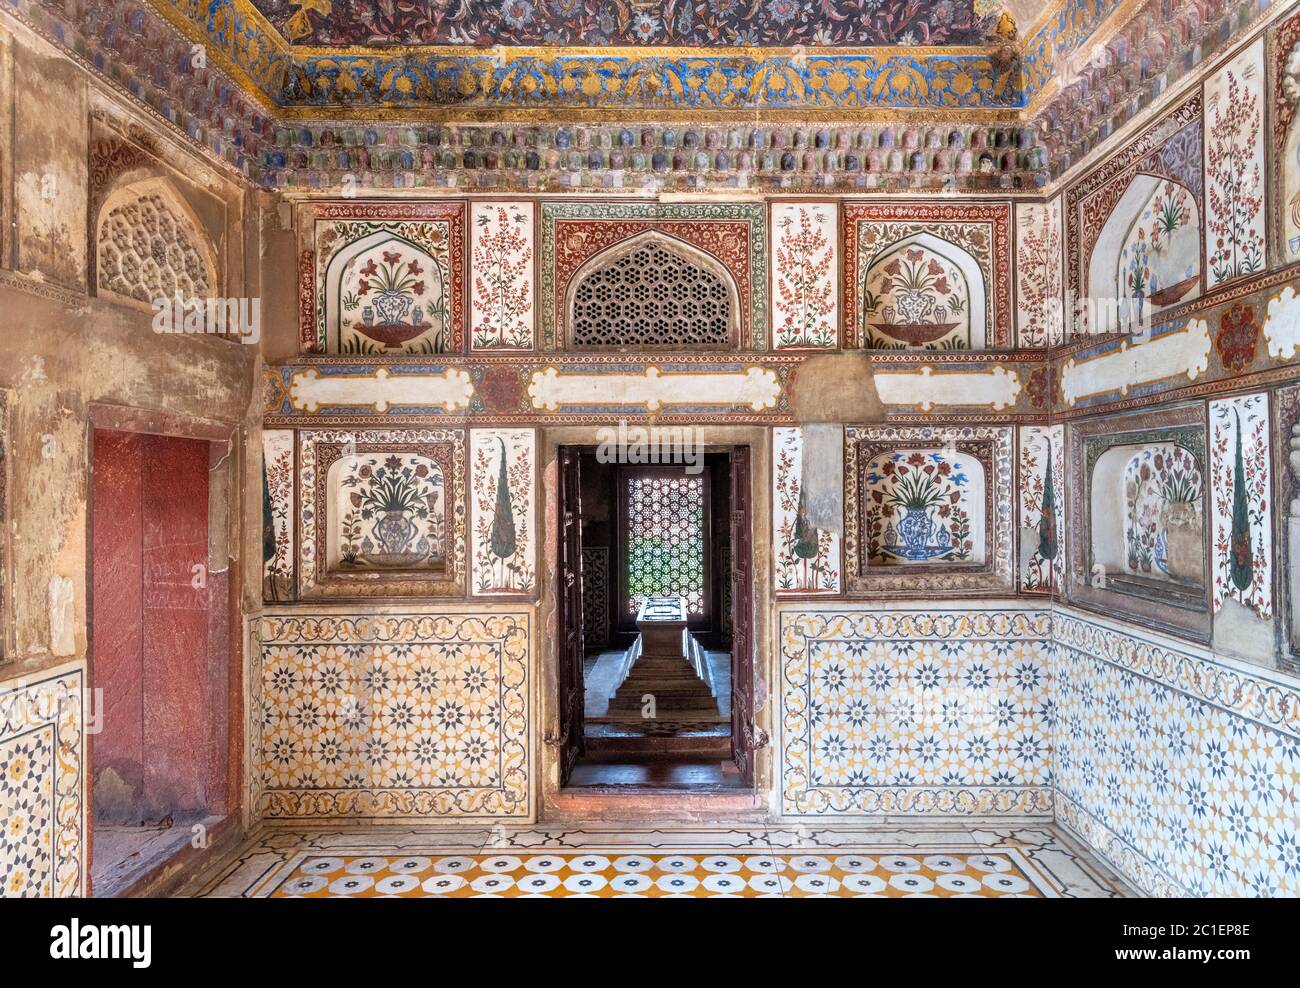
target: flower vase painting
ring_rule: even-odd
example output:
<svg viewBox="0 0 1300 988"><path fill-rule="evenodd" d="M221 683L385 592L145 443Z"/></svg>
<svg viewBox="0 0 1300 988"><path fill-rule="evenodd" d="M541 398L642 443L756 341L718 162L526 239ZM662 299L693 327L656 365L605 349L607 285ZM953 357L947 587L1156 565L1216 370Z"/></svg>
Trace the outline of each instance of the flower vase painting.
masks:
<svg viewBox="0 0 1300 988"><path fill-rule="evenodd" d="M1203 583L1203 490L1201 469L1191 452L1179 445L1165 442L1151 444L1130 455L1123 472L1124 572L1142 578L1194 585Z"/></svg>
<svg viewBox="0 0 1300 988"><path fill-rule="evenodd" d="M957 263L927 245L913 244L887 253L867 273L863 304L866 319L864 338L869 349L971 349L970 300L966 277Z"/></svg>
<svg viewBox="0 0 1300 988"><path fill-rule="evenodd" d="M439 570L446 565L446 534L444 530L445 480L440 464L419 455L391 453L342 457L330 470L337 503L331 518L333 528L331 544L340 570Z"/></svg>
<svg viewBox="0 0 1300 988"><path fill-rule="evenodd" d="M941 563L982 563L984 550L983 523L984 485L983 467L976 461L954 449L897 450L874 457L862 475L865 486L868 562L873 565L907 565Z"/></svg>
<svg viewBox="0 0 1300 988"><path fill-rule="evenodd" d="M1155 312L1195 295L1199 289L1200 273L1199 257L1200 245L1199 217L1194 197L1188 189L1174 181L1166 180L1156 184L1129 229L1119 254L1118 265L1119 330L1125 332L1137 332Z"/></svg>
<svg viewBox="0 0 1300 988"><path fill-rule="evenodd" d="M453 351L461 344L456 327L459 308L454 295L451 233L448 222L405 222L382 226L357 220L333 223L318 233L318 248L323 264L323 282L318 302L324 309L326 353L377 355L400 353L440 354Z"/></svg>

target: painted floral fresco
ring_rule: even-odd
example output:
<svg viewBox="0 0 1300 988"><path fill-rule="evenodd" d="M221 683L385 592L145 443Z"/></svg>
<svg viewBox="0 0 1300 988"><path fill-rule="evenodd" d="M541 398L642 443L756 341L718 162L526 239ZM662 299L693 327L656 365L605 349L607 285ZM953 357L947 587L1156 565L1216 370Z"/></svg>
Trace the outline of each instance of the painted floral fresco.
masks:
<svg viewBox="0 0 1300 988"><path fill-rule="evenodd" d="M1200 227L1195 199L1187 188L1171 180L1144 182L1152 186L1131 222L1120 248L1116 274L1119 332L1139 332L1155 312L1184 300L1199 288L1199 268Z"/></svg>
<svg viewBox="0 0 1300 988"><path fill-rule="evenodd" d="M465 594L466 474L465 432L458 430L303 430L298 433L298 592L301 599L335 597L459 596Z"/></svg>
<svg viewBox="0 0 1300 988"><path fill-rule="evenodd" d="M863 475L867 498L864 515L868 562L873 565L982 562L985 553L982 535L984 482L982 467L972 458L960 454L954 449L909 449L882 454L869 462Z"/></svg>
<svg viewBox="0 0 1300 988"><path fill-rule="evenodd" d="M772 298L773 344L776 349L799 347L835 347L838 335L838 238L837 205L833 203L779 203L772 208Z"/></svg>
<svg viewBox="0 0 1300 988"><path fill-rule="evenodd" d="M471 484L472 590L473 594L531 593L535 587L535 545L533 538L535 496L535 432L530 429L471 430Z"/></svg>
<svg viewBox="0 0 1300 988"><path fill-rule="evenodd" d="M533 264L534 250L534 205L530 202L476 203L471 207L470 305L471 331L470 342L472 350L506 350L529 349L533 346L535 320Z"/></svg>
<svg viewBox="0 0 1300 988"><path fill-rule="evenodd" d="M295 492L294 469L294 436L291 430L264 430L262 434L263 454L263 483L262 490L263 512L263 596L265 601L281 601L291 599L293 592L293 527Z"/></svg>
<svg viewBox="0 0 1300 988"><path fill-rule="evenodd" d="M330 486L335 499L330 518L332 563L342 570L444 570L448 553L446 523L446 481L441 466L431 458L409 453L372 453L344 456L334 463L330 472Z"/></svg>
<svg viewBox="0 0 1300 988"><path fill-rule="evenodd" d="M970 293L966 278L960 268L941 251L917 242L887 252L868 270L863 301L865 317L864 346L873 349L968 349L972 347Z"/></svg>
<svg viewBox="0 0 1300 988"><path fill-rule="evenodd" d="M1040 347L1062 343L1064 328L1063 266L1061 204L1059 197L1047 203L1016 204L1017 253L1016 257L1018 345L1022 347Z"/></svg>
<svg viewBox="0 0 1300 988"><path fill-rule="evenodd" d="M1149 578L1184 583L1199 583L1202 579L1203 547L1202 478L1200 466L1191 452L1176 444L1164 442L1147 445L1130 455L1123 472L1125 572Z"/></svg>
<svg viewBox="0 0 1300 988"><path fill-rule="evenodd" d="M384 355L405 353L438 354L463 352L464 243L465 205L459 202L375 202L357 201L312 203L299 207L298 225L311 236L300 258L300 331L305 350L338 354Z"/></svg>
<svg viewBox="0 0 1300 988"><path fill-rule="evenodd" d="M1263 270L1266 264L1264 82L1262 37L1205 83L1205 161L1206 185L1205 248L1208 285L1213 285Z"/></svg>
<svg viewBox="0 0 1300 988"><path fill-rule="evenodd" d="M1202 102L1199 92L1193 93L1110 157L1106 166L1094 169L1065 191L1066 296L1075 302L1069 307L1067 334L1078 335L1119 331L1119 306L1130 298L1129 275L1136 275L1134 287L1141 289L1141 302L1126 305L1129 325L1167 305L1190 301L1201 294L1200 274L1203 262L1201 245L1203 170ZM1147 269L1154 272L1158 287L1152 290ZM1132 247L1121 265L1121 252L1127 244ZM1152 249L1153 230L1158 234L1156 249ZM1152 293L1166 293L1156 300Z"/></svg>
<svg viewBox="0 0 1300 988"><path fill-rule="evenodd" d="M1228 598L1235 599L1265 621L1273 614L1272 587L1273 578L1272 511L1268 396L1261 393L1209 402L1211 474L1213 479L1211 503L1212 543L1211 564L1213 607L1218 612Z"/></svg>
<svg viewBox="0 0 1300 988"><path fill-rule="evenodd" d="M972 0L950 0L938 4L917 0L825 0L814 7L787 0L742 3L737 0L670 0L666 3L609 4L593 0L421 0L389 4L355 3L344 0L254 0L256 6L288 40L301 45L457 44L470 45L788 45L798 43L825 45L950 45L979 44L992 34L992 24Z"/></svg>
<svg viewBox="0 0 1300 988"><path fill-rule="evenodd" d="M838 593L840 589L840 533L814 527L808 519L802 479L803 436L800 428L775 428L773 432L773 502L775 589L778 594Z"/></svg>
<svg viewBox="0 0 1300 988"><path fill-rule="evenodd" d="M844 207L844 255L843 334L845 347L904 349L978 349L1013 346L1014 241L1011 203L923 202L845 202Z"/></svg>
<svg viewBox="0 0 1300 988"><path fill-rule="evenodd" d="M1020 591L1036 593L1056 593L1063 587L1065 525L1064 520L1064 426L1024 426L1019 429L1019 464L1018 481L1020 524L1019 569Z"/></svg>
<svg viewBox="0 0 1300 988"><path fill-rule="evenodd" d="M1277 82L1273 95L1272 113L1275 147L1275 195L1277 199L1275 217L1279 223L1283 260L1292 261L1300 257L1300 111L1300 37L1300 11L1276 28L1273 56Z"/></svg>

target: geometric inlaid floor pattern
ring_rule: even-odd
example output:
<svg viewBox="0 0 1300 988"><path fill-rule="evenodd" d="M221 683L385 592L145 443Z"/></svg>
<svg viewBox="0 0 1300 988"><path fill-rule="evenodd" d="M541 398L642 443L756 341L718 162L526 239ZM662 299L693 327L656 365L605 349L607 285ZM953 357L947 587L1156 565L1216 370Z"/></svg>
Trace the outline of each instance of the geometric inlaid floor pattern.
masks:
<svg viewBox="0 0 1300 988"><path fill-rule="evenodd" d="M459 831L380 828L293 830L265 826L236 857L199 885L191 894L210 896L321 898L472 898L587 897L610 898L732 897L751 898L853 897L1114 897L1129 894L1116 876L1052 826L980 829L936 825L846 830L791 828L714 828L618 829L606 824L562 829L503 828Z"/></svg>

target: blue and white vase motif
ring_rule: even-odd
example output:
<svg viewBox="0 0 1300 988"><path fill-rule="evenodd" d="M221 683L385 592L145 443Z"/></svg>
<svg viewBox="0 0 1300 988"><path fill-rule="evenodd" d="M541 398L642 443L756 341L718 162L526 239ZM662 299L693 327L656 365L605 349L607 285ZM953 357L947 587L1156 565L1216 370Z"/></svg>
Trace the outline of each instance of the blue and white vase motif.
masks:
<svg viewBox="0 0 1300 988"><path fill-rule="evenodd" d="M905 554L911 558L924 558L927 554L927 547L934 525L933 521L925 510L918 510L909 508L898 524L898 531L902 538L905 549Z"/></svg>

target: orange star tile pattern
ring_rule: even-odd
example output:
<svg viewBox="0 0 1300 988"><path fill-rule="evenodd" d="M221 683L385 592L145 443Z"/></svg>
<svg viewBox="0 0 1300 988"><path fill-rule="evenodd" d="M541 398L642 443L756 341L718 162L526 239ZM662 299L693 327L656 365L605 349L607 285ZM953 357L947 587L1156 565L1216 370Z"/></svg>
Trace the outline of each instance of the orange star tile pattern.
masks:
<svg viewBox="0 0 1300 988"><path fill-rule="evenodd" d="M460 854L393 856L309 856L273 890L272 897L322 898L431 897L461 898L594 897L601 898L828 897L1044 897L1056 895L1046 883L1036 885L1030 869L1011 852L872 855L841 850L812 853L743 853L636 851Z"/></svg>

